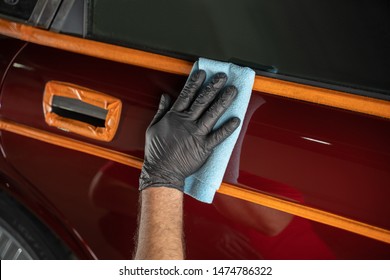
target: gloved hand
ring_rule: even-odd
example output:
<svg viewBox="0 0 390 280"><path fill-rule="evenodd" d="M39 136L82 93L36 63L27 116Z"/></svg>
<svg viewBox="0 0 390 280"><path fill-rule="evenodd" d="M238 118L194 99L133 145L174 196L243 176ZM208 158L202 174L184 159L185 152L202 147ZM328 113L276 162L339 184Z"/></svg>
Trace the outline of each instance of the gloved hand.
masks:
<svg viewBox="0 0 390 280"><path fill-rule="evenodd" d="M148 128L146 132L145 157L140 177L140 190L150 187L158 187L162 186L174 188L184 191L184 179L197 171L205 162L215 147L233 133L240 123L240 118L232 118L215 131L212 130L216 122L230 105L237 94L237 90L233 85L223 88L227 80L226 74L221 73L215 74L207 85L202 87L206 77L204 70L199 70L191 75L176 101L169 111L170 101L168 95L162 95L158 111Z"/></svg>

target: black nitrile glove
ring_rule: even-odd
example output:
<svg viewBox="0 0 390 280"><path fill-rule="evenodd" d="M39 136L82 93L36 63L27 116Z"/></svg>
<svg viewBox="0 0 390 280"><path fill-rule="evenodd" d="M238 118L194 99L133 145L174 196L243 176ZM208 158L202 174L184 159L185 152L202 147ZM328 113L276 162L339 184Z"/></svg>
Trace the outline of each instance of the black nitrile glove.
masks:
<svg viewBox="0 0 390 280"><path fill-rule="evenodd" d="M240 124L240 118L232 118L215 131L211 131L215 124L220 117L230 105L237 94L237 89L233 86L226 87L221 91L227 80L225 73L219 73L213 76L211 80L207 85L202 87L207 74L202 70L193 73L169 111L170 101L169 96L163 95L159 105L159 109L146 132L145 157L140 177L140 190L150 187L171 187L183 191L185 178L196 172L205 162L215 147L229 136Z"/></svg>

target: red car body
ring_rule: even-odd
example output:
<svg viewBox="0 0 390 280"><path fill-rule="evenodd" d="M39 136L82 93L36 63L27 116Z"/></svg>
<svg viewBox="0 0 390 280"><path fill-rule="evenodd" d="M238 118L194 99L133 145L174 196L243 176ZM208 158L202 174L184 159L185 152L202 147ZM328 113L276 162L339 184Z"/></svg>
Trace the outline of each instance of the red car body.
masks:
<svg viewBox="0 0 390 280"><path fill-rule="evenodd" d="M243 130L223 181L239 187L297 203L364 223L386 232L390 229L390 120L388 119L273 95L265 92L253 91ZM175 98L186 80L185 76L139 67L25 42L3 36L0 38L1 118L24 126L127 154L139 158L143 157L145 131L157 108L159 97L164 92ZM134 246L133 238L137 228L139 170L110 160L17 134L3 129L1 133L0 184L2 191L13 197L31 213L79 259L127 259L132 257ZM185 235L188 259L389 259L390 247L388 243L348 231L226 195L217 193L213 204L203 204L189 197L185 197ZM122 111L118 130L112 142L102 142L48 126L43 116L42 99L46 83L53 80L69 83L107 94L122 100Z"/></svg>

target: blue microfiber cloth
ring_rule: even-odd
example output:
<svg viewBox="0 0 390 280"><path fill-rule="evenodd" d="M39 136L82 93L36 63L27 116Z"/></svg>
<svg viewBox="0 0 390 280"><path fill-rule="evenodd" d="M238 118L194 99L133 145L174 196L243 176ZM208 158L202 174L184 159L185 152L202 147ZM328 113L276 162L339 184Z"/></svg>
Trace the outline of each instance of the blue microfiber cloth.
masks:
<svg viewBox="0 0 390 280"><path fill-rule="evenodd" d="M206 72L206 81L211 78L214 74L221 72L225 73L228 77L226 85L234 85L238 90L238 94L230 107L226 111L216 124L214 128L215 130L232 117L239 117L241 121L240 125L231 136L218 146L217 146L204 165L195 173L191 177L186 178L184 192L189 195L200 201L207 203L212 203L215 193L221 185L224 174L235 144L239 135L250 98L255 76L255 72L251 69L246 67L242 67L229 63L200 58L194 65L191 73L196 70L201 69Z"/></svg>

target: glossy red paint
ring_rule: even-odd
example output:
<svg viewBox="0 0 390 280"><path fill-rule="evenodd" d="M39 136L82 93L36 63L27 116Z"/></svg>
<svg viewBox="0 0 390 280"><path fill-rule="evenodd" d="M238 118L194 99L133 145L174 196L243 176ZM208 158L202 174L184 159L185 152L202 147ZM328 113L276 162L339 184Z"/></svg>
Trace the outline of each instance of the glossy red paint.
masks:
<svg viewBox="0 0 390 280"><path fill-rule="evenodd" d="M9 64L20 49L26 44L25 42L13 39L3 36L0 35L0 44L1 48L0 55L0 86L5 78L5 74L8 68Z"/></svg>
<svg viewBox="0 0 390 280"><path fill-rule="evenodd" d="M390 180L390 135L390 121L317 105L254 92L244 125L243 132L234 152L225 177L226 181L339 214L390 230L390 190L387 185ZM144 133L156 109L162 91L176 96L187 78L29 44L18 56L9 71L2 90L1 116L12 121L130 154L139 157L143 157ZM66 239L56 223L49 225L67 242L73 238L88 245L97 257L107 259L130 258L134 247L132 240L135 231L138 206L138 170L88 155L3 131L2 142L8 168L14 168L28 184L20 187L35 189L51 207L50 211L69 231ZM289 214L218 194L213 205L204 204L187 197L185 201L185 220L188 257L194 259L252 259L256 258L275 259L329 259L336 258L377 259L390 257L390 245L296 217ZM120 98L123 103L122 117L117 134L112 142L105 143L61 131L46 125L43 115L42 100L45 83L51 80L68 82L99 91ZM75 253L82 259L89 256Z"/></svg>
<svg viewBox="0 0 390 280"><path fill-rule="evenodd" d="M69 247L74 253L83 258L93 258L93 252L89 250L87 244L80 238L73 236L73 228L65 225L67 222L62 219L61 215L56 216L53 212L53 208L50 202L40 193L26 180L21 176L19 172L10 165L7 161L2 142L0 144L1 155L0 160L0 188L8 193L12 193L12 196L31 212L36 213L37 218L41 219L43 223L50 226L50 228L55 228L57 234ZM0 43L1 47L0 58L0 72L1 82L5 79L7 71L13 64L13 60L26 44L25 42L0 36Z"/></svg>

